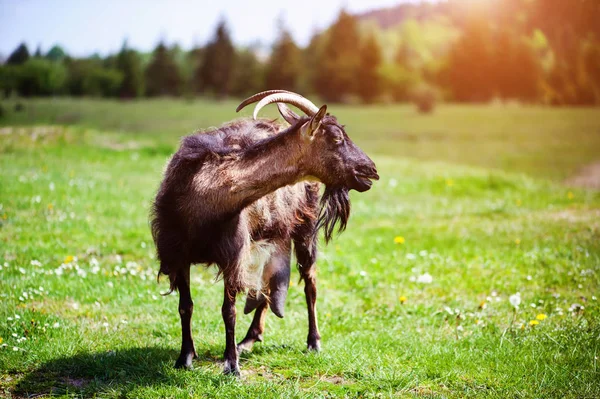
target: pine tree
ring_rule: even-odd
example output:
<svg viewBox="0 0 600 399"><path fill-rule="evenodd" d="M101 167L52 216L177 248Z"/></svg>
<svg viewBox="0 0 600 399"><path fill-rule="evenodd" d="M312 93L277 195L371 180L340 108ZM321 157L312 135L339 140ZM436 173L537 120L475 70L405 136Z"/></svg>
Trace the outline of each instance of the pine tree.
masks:
<svg viewBox="0 0 600 399"><path fill-rule="evenodd" d="M211 91L219 97L228 96L230 89L233 75L235 58L235 53L226 24L224 19L219 22L213 39L206 47L204 54L202 63L197 70L195 77L196 86L200 92Z"/></svg>
<svg viewBox="0 0 600 399"><path fill-rule="evenodd" d="M45 57L45 58L50 60L53 61L60 61L64 59L67 55L63 48L57 45L54 45L48 52Z"/></svg>
<svg viewBox="0 0 600 399"><path fill-rule="evenodd" d="M173 59L171 53L161 41L154 51L153 57L145 72L146 91L146 95L151 96L162 96L166 95L177 96L181 94L182 84L182 80L180 72L177 65Z"/></svg>
<svg viewBox="0 0 600 399"><path fill-rule="evenodd" d="M29 52L25 43L22 43L11 53L6 62L6 64L15 65L20 65L25 63L30 57Z"/></svg>
<svg viewBox="0 0 600 399"><path fill-rule="evenodd" d="M231 94L240 97L245 97L251 95L264 89L264 67L258 59L254 51L251 47L250 49L244 49L236 53L235 69L233 74L231 90Z"/></svg>
<svg viewBox="0 0 600 399"><path fill-rule="evenodd" d="M266 67L266 89L283 89L293 91L298 91L298 83L302 67L301 63L302 59L302 53L295 43L291 35L281 23L280 28L279 37L273 47L272 53Z"/></svg>
<svg viewBox="0 0 600 399"><path fill-rule="evenodd" d="M349 95L356 93L357 79L357 75L359 64L359 59L357 56L357 45L359 42L357 23L355 17L342 10L337 20L326 34L328 35L318 65L318 70L315 77L316 90L326 101L340 101Z"/></svg>
<svg viewBox="0 0 600 399"><path fill-rule="evenodd" d="M360 62L358 74L358 92L362 99L367 103L373 102L381 93L381 79L379 74L379 70L382 60L382 56L380 47L375 37L372 34L361 47L359 56L360 58Z"/></svg>
<svg viewBox="0 0 600 399"><path fill-rule="evenodd" d="M141 61L137 53L127 47L127 42L125 41L116 59L116 68L122 73L123 78L119 92L120 97L125 98L133 98L142 96L144 92L144 87L143 74L141 65Z"/></svg>

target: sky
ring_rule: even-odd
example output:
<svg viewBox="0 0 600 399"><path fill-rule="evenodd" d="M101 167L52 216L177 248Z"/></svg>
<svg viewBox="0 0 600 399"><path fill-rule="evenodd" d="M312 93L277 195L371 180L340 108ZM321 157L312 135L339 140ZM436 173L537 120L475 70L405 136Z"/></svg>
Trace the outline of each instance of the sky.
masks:
<svg viewBox="0 0 600 399"><path fill-rule="evenodd" d="M414 0L303 0L297 1L273 0L47 0L0 0L0 53L6 57L22 42L26 43L32 54L40 44L43 52L48 51L52 45L59 44L72 56L85 56L97 53L105 55L119 50L126 37L130 46L141 51L151 51L162 38L169 45L177 43L187 50L195 44L202 45L212 37L218 20L222 17L226 18L234 42L239 45L255 44L270 45L276 37L278 18L283 17L295 40L301 45L306 45L314 31L327 27L335 18L343 6L351 12L361 12L376 8L393 6L401 2Z"/></svg>

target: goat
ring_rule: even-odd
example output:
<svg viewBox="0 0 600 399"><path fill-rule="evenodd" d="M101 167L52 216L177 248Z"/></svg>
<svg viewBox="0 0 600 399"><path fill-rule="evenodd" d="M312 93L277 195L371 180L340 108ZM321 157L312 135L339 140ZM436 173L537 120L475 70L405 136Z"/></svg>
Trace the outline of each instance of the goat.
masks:
<svg viewBox="0 0 600 399"><path fill-rule="evenodd" d="M237 111L249 104L257 102L253 118L239 119L217 128L185 137L169 162L154 202L151 226L160 266L158 276L167 275L170 282L170 292L179 291L179 309L182 331L181 352L175 364L176 368L191 368L192 360L197 357L191 331L193 303L190 293L190 264L216 265L224 283L224 297L222 313L226 331L226 345L224 355L224 373L239 375L238 352L251 349L256 340L261 342L267 308L281 318L289 285L291 250L293 245L301 277L304 281L308 315L308 350L320 350L320 340L316 312L316 282L317 232L323 228L326 241L331 240L336 224L340 232L345 229L350 213L349 190L366 191L379 176L372 160L352 142L335 117L325 113L328 106L317 107L301 95L281 90L271 90L254 95L241 103ZM237 347L235 341L236 295L247 290L245 313L256 310L248 332ZM277 103L279 111L290 126L286 128L274 120L256 119L260 109L271 103ZM286 107L286 103L296 106L308 116L300 116ZM326 186L320 195L321 183Z"/></svg>

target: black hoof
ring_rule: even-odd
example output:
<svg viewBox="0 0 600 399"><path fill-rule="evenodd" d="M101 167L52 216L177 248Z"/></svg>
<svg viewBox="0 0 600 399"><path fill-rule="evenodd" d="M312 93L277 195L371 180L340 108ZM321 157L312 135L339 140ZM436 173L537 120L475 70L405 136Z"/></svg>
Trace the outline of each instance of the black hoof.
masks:
<svg viewBox="0 0 600 399"><path fill-rule="evenodd" d="M196 358L197 358L197 356L195 352L193 353L189 353L184 355L180 355L175 364L175 368L180 369L188 369L188 370L192 369L192 360Z"/></svg>
<svg viewBox="0 0 600 399"><path fill-rule="evenodd" d="M239 366L236 362L231 362L227 360L226 359L223 372L225 375L229 375L237 377L241 376Z"/></svg>
<svg viewBox="0 0 600 399"><path fill-rule="evenodd" d="M307 347L308 351L313 352L319 352L321 349L320 340L313 340L315 341L310 341L307 343Z"/></svg>
<svg viewBox="0 0 600 399"><path fill-rule="evenodd" d="M192 361L190 360L184 360L178 359L176 362L174 367L177 369L184 369L191 370L192 368Z"/></svg>

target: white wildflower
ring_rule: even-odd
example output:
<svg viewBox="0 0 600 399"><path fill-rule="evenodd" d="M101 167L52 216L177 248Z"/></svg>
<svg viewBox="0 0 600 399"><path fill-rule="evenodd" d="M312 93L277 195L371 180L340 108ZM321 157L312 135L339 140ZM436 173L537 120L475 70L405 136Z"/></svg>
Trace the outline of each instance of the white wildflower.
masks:
<svg viewBox="0 0 600 399"><path fill-rule="evenodd" d="M521 304L521 298L520 293L517 293L510 296L509 299L510 304L516 309L518 309L520 304Z"/></svg>
<svg viewBox="0 0 600 399"><path fill-rule="evenodd" d="M416 278L416 282L425 284L429 284L432 283L433 279L433 277L428 273L426 273L421 275Z"/></svg>

